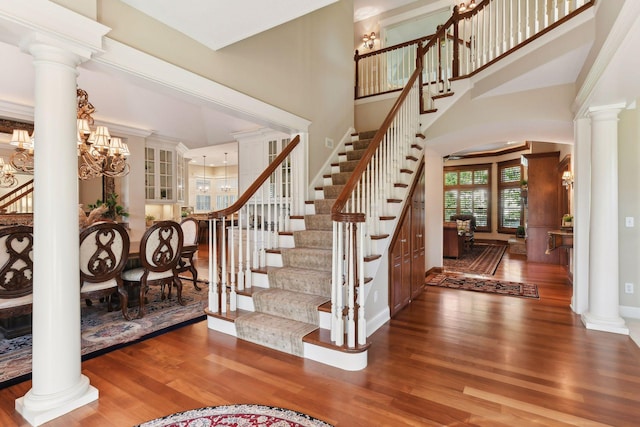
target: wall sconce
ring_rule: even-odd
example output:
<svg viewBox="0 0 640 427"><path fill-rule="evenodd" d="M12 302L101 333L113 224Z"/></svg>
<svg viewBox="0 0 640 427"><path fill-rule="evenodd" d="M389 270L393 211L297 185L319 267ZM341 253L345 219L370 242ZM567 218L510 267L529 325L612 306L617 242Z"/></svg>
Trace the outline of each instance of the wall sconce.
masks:
<svg viewBox="0 0 640 427"><path fill-rule="evenodd" d="M376 36L375 32L371 32L370 34L364 34L363 39L363 47L370 49L374 47Z"/></svg>
<svg viewBox="0 0 640 427"><path fill-rule="evenodd" d="M562 175L562 184L565 188L569 189L569 186L573 187L573 176L571 172L572 171L564 171Z"/></svg>
<svg viewBox="0 0 640 427"><path fill-rule="evenodd" d="M475 5L475 0L471 0L468 4L463 3L465 2L460 3L459 7L458 8L458 12L461 13L471 9L475 8L476 4Z"/></svg>

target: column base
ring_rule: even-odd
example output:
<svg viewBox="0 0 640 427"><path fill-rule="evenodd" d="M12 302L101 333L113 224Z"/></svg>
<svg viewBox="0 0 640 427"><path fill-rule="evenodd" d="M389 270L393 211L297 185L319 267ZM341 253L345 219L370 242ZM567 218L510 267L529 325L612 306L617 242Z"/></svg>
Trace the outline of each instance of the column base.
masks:
<svg viewBox="0 0 640 427"><path fill-rule="evenodd" d="M51 395L43 396L35 396L31 390L24 396L16 399L15 404L16 411L21 414L26 421L33 426L37 426L68 413L80 407L97 400L99 394L97 389L89 384L89 380L86 376L82 375L78 385L69 390Z"/></svg>
<svg viewBox="0 0 640 427"><path fill-rule="evenodd" d="M602 318L594 315L588 312L584 313L580 318L587 329L615 333L625 335L629 335L629 330L625 323L624 319L620 317L614 318Z"/></svg>

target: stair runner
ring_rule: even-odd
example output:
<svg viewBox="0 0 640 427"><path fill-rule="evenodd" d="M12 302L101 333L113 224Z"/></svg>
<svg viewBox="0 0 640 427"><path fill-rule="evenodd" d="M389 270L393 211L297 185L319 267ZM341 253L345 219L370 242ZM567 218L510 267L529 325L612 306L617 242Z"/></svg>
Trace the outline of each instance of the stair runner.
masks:
<svg viewBox="0 0 640 427"><path fill-rule="evenodd" d="M242 339L302 357L304 353L303 346L303 337L319 328L319 306L329 301L331 296L332 242L332 224L330 212L335 200L340 193L367 147L375 132L360 133L360 141L353 141L353 150L347 151L347 160L339 163L339 172L331 175L332 184L323 187L324 199L314 200L315 215L304 215L305 230L293 231L294 248L281 248L283 267L267 267L269 288L257 291L252 294L255 311L239 316L235 322L237 336Z"/></svg>

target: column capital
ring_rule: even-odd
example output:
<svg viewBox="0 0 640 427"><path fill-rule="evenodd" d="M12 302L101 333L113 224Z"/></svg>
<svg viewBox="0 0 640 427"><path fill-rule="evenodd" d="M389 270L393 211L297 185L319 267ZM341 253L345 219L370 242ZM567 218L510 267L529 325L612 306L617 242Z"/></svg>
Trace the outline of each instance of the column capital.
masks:
<svg viewBox="0 0 640 427"><path fill-rule="evenodd" d="M32 0L17 2L9 1L0 3L0 26L10 29L6 42L22 48L28 52L28 47L35 42L51 45L75 54L84 61L89 59L94 55L103 51L103 37L112 29L100 23L48 0Z"/></svg>
<svg viewBox="0 0 640 427"><path fill-rule="evenodd" d="M591 118L600 118L605 119L609 118L612 119L616 119L619 113L626 108L626 103L616 103L618 104L613 104L597 106L590 107L588 110L588 116Z"/></svg>

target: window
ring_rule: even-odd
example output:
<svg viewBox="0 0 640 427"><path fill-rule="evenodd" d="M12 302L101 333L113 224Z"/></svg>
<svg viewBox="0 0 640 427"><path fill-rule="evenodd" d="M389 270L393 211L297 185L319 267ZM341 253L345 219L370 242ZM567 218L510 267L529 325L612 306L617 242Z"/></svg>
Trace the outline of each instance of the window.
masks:
<svg viewBox="0 0 640 427"><path fill-rule="evenodd" d="M498 204L499 208L498 217L498 231L502 233L515 233L518 226L523 225L523 209L521 189L522 171L522 167L519 160L498 163L498 189L499 197Z"/></svg>
<svg viewBox="0 0 640 427"><path fill-rule="evenodd" d="M207 212L211 211L211 196L207 194L197 194L196 197L196 211L201 212Z"/></svg>
<svg viewBox="0 0 640 427"><path fill-rule="evenodd" d="M490 232L490 199L491 195L490 188L490 178L491 164L484 164L482 165L474 165L447 167L444 170L444 217L447 222L453 214L471 214L475 216L476 220L476 230Z"/></svg>

